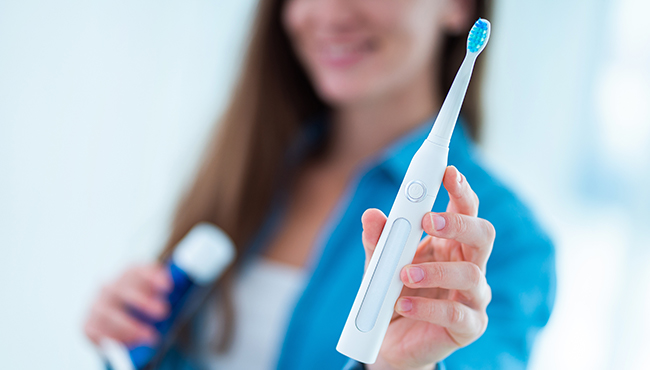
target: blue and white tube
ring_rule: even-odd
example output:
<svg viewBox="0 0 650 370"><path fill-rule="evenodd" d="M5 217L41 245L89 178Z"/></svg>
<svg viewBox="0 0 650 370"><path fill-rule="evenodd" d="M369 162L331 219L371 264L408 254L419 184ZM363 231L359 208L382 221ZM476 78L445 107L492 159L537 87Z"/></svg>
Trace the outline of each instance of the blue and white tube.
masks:
<svg viewBox="0 0 650 370"><path fill-rule="evenodd" d="M442 181L447 164L448 147L470 80L476 59L486 46L490 35L491 25L486 19L479 19L472 28L468 36L466 56L455 78L428 137L413 157L399 190L366 271L336 348L341 353L360 362L369 363L375 362L394 311L394 305L399 296L403 286L399 276L402 268L412 262L423 233L421 225L422 219L426 213L431 211Z"/></svg>
<svg viewBox="0 0 650 370"><path fill-rule="evenodd" d="M167 334L176 320L183 310L195 291L201 288L208 288L215 280L219 278L235 257L235 250L233 242L222 230L208 223L200 223L195 226L178 244L166 266L173 281L173 289L167 296L171 314L163 320L154 320L139 312L132 310L131 314L141 321L147 323L155 328L162 338ZM113 370L139 370L148 365L160 348L143 344L128 346L109 338L103 338L100 342L100 350L103 356Z"/></svg>

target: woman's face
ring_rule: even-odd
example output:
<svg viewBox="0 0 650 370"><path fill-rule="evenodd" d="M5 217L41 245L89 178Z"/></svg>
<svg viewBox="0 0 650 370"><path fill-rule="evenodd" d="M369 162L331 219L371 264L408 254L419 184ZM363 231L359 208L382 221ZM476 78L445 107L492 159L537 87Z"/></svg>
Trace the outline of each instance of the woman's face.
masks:
<svg viewBox="0 0 650 370"><path fill-rule="evenodd" d="M421 78L430 78L444 30L453 30L455 24L462 24L462 1L458 0L288 0L283 10L283 23L298 57L303 64L321 98L334 106L339 106L377 99L404 88Z"/></svg>

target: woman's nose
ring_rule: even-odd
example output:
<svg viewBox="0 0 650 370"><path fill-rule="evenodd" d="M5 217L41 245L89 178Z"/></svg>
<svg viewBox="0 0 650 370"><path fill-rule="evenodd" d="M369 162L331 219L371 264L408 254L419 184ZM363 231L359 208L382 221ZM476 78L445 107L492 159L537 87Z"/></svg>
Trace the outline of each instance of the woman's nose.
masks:
<svg viewBox="0 0 650 370"><path fill-rule="evenodd" d="M314 0L314 2L318 3L315 7L313 15L316 21L315 23L323 30L340 32L343 31L351 30L357 27L360 16L357 4L358 0Z"/></svg>

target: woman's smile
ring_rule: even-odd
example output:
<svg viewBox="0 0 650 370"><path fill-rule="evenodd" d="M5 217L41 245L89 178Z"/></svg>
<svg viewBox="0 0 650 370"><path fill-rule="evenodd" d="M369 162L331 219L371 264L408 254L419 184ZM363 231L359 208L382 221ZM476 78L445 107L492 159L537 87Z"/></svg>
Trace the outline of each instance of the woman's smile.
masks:
<svg viewBox="0 0 650 370"><path fill-rule="evenodd" d="M331 37L316 41L316 45L313 49L313 57L318 65L323 68L338 70L345 70L355 66L370 58L374 54L377 49L377 42L374 42L370 39L354 39L335 37Z"/></svg>

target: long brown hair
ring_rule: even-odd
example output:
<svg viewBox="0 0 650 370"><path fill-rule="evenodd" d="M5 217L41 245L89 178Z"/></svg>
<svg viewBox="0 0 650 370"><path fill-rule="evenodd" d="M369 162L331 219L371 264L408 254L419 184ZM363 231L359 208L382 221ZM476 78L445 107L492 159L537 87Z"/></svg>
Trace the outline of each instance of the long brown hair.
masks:
<svg viewBox="0 0 650 370"><path fill-rule="evenodd" d="M327 104L317 95L306 74L292 50L288 36L283 28L281 13L285 0L260 0L248 48L234 93L209 146L197 175L188 191L179 203L172 226L172 232L160 256L160 260L168 259L179 240L196 224L204 221L216 224L231 236L238 250L238 258L233 266L237 266L244 250L266 215L275 192L279 174L283 173L285 153L303 125L309 118L328 110ZM447 35L443 45L439 92L445 97L465 53L467 34ZM470 136L477 139L480 127L479 112L480 67L484 63L479 63L467 93L462 112ZM226 348L232 333L233 309L229 295L234 268L231 268L217 284L225 314L222 348ZM486 0L476 0L472 18L488 17Z"/></svg>

